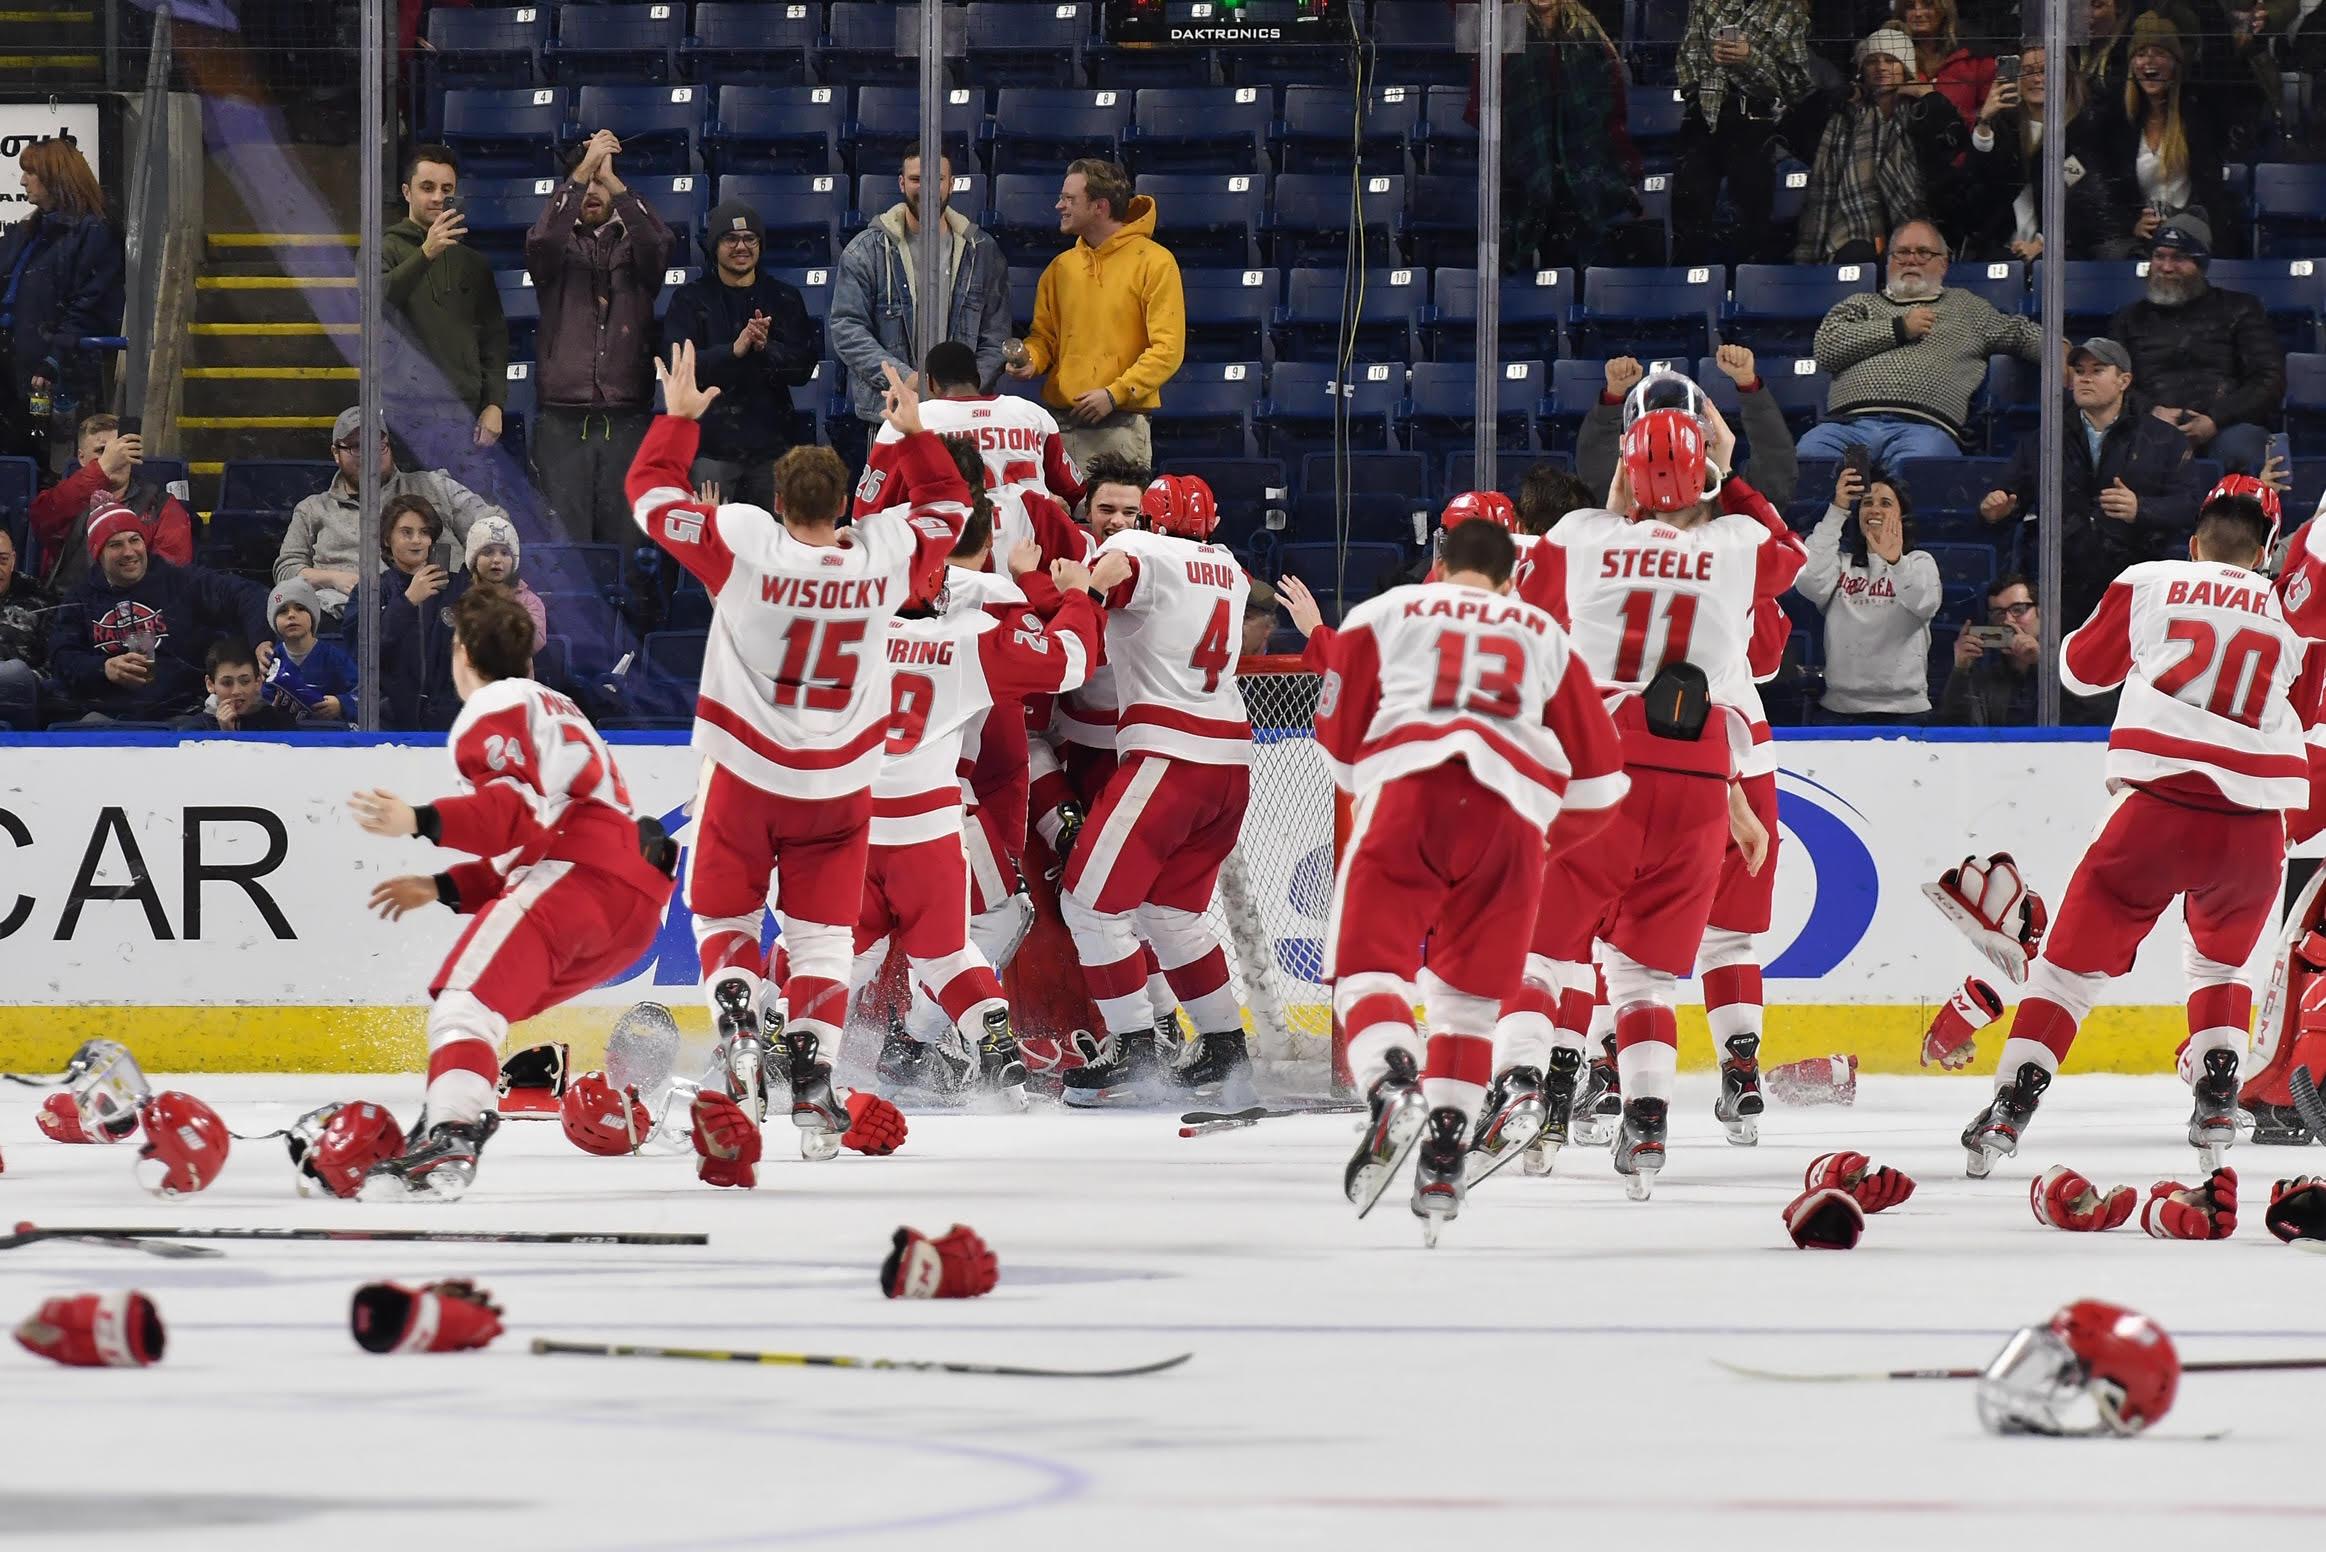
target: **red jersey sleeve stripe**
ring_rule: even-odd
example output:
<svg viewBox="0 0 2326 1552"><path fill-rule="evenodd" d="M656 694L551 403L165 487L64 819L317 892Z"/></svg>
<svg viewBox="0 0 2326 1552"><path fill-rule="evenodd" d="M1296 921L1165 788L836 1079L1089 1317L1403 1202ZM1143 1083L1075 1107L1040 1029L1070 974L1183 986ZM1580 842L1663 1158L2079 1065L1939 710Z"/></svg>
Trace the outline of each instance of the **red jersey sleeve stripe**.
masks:
<svg viewBox="0 0 2326 1552"><path fill-rule="evenodd" d="M2133 594L2130 586L2120 581L2110 584L2089 620L2068 635L2061 648L2061 679L2064 687L2081 695L2099 695L2122 685L2133 667L2130 637L2130 614Z"/></svg>

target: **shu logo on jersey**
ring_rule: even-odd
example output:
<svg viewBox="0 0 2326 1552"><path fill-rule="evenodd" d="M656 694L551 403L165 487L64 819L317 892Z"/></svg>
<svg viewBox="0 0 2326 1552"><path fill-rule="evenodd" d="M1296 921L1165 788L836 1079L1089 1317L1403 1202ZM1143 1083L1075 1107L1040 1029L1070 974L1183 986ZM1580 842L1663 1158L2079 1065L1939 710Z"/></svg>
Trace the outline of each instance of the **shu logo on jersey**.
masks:
<svg viewBox="0 0 2326 1552"><path fill-rule="evenodd" d="M846 565L846 559L844 555L834 550L824 550L819 557L819 564L827 568L840 567Z"/></svg>
<svg viewBox="0 0 2326 1552"><path fill-rule="evenodd" d="M857 499L868 505L877 505L880 493L886 482L888 471L884 468L869 464L864 470L856 490Z"/></svg>
<svg viewBox="0 0 2326 1552"><path fill-rule="evenodd" d="M665 512L663 538L670 543L694 545L700 542L704 529L704 518L701 513L684 508L674 507Z"/></svg>
<svg viewBox="0 0 2326 1552"><path fill-rule="evenodd" d="M2285 601L2288 608L2294 611L2300 611L2306 607L2312 596L2313 584L2310 572L2305 569L2299 571L2288 581L2285 591Z"/></svg>
<svg viewBox="0 0 2326 1552"><path fill-rule="evenodd" d="M522 767L525 762L524 748L520 740L495 733L488 736L485 742L485 756L488 766L496 772L506 771L514 767Z"/></svg>
<svg viewBox="0 0 2326 1552"><path fill-rule="evenodd" d="M1315 711L1316 718L1328 718L1334 714L1342 687L1341 677L1336 669L1326 672L1321 679Z"/></svg>

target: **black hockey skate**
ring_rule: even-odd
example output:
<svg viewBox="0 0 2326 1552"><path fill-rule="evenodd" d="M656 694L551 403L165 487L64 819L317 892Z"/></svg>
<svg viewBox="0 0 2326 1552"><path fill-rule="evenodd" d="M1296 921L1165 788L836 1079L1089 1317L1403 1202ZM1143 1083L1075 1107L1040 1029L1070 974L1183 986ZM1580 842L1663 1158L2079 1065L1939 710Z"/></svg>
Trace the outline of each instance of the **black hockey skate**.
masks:
<svg viewBox="0 0 2326 1552"><path fill-rule="evenodd" d="M1188 1057L1172 1074L1176 1082L1194 1096L1215 1100L1219 1109L1238 1109L1258 1102L1251 1078L1252 1067L1243 1030L1199 1034Z"/></svg>
<svg viewBox="0 0 2326 1552"><path fill-rule="evenodd" d="M1478 1155L1478 1165L1472 1181L1481 1182L1512 1161L1524 1155L1544 1129L1547 1114L1541 1072L1532 1066L1515 1065L1498 1074L1488 1092L1470 1149Z"/></svg>
<svg viewBox="0 0 2326 1552"><path fill-rule="evenodd" d="M1650 1198L1655 1176L1663 1166L1668 1125L1668 1102L1662 1099L1636 1098L1625 1102L1620 1128L1612 1149L1615 1172L1624 1177L1628 1197L1637 1202Z"/></svg>
<svg viewBox="0 0 2326 1552"><path fill-rule="evenodd" d="M1006 1007L990 1008L982 1017L982 1030L976 1046L976 1086L985 1093L1022 1097L1028 1071Z"/></svg>
<svg viewBox="0 0 2326 1552"><path fill-rule="evenodd" d="M1720 1064L1720 1092L1713 1111L1732 1145L1750 1147L1758 1144L1758 1119L1766 1106L1760 1087L1760 1072L1757 1056L1761 1037L1749 1032L1730 1036L1724 1043L1724 1054Z"/></svg>
<svg viewBox="0 0 2326 1552"><path fill-rule="evenodd" d="M745 982L732 979L720 982L714 992L719 1064L724 1076L725 1092L757 1122L764 1122L768 1108L770 1048Z"/></svg>
<svg viewBox="0 0 2326 1552"><path fill-rule="evenodd" d="M1419 1087L1418 1069L1411 1051L1394 1046L1387 1055L1385 1072L1369 1089L1370 1117L1361 1140L1345 1169L1344 1193L1361 1218L1369 1214L1420 1137L1430 1117Z"/></svg>
<svg viewBox="0 0 2326 1552"><path fill-rule="evenodd" d="M2240 1061L2236 1051L2218 1048L2204 1053L2203 1070L2191 1088L2194 1102L2187 1135L2191 1145L2199 1150L2208 1171L2223 1168L2237 1132L2237 1097Z"/></svg>
<svg viewBox="0 0 2326 1552"><path fill-rule="evenodd" d="M833 1091L830 1064L819 1057L819 1041L813 1033L794 1027L785 1031L784 1042L791 1081L791 1120L798 1131L801 1158L811 1161L829 1160L839 1152L841 1136L851 1126L848 1111Z"/></svg>
<svg viewBox="0 0 2326 1552"><path fill-rule="evenodd" d="M1126 1034L1109 1034L1101 1044L1099 1059L1066 1073L1062 1080L1062 1097L1067 1106L1091 1108L1113 1105L1154 1105L1163 1099L1169 1082L1157 1058L1154 1035L1145 1031Z"/></svg>
<svg viewBox="0 0 2326 1552"><path fill-rule="evenodd" d="M1459 1110L1444 1106L1427 1114L1424 1138L1419 1143L1411 1204L1412 1213L1422 1221L1424 1246L1434 1248L1444 1225L1457 1217L1466 1194L1465 1165L1470 1124Z"/></svg>
<svg viewBox="0 0 2326 1552"><path fill-rule="evenodd" d="M947 1100L958 1098L964 1087L969 1066L942 1042L921 1042L911 1035L903 1019L892 1012L875 1068L877 1077L893 1091Z"/></svg>
<svg viewBox="0 0 2326 1552"><path fill-rule="evenodd" d="M1589 1146L1607 1145L1616 1131L1615 1119L1622 1114L1622 1099L1618 1067L1611 1050L1603 1045L1603 1055L1590 1059L1583 1090L1572 1110L1572 1141Z"/></svg>
<svg viewBox="0 0 2326 1552"><path fill-rule="evenodd" d="M1996 1160L2015 1155L2020 1139L2053 1075L2037 1062L2022 1063L2014 1079L1996 1091L1990 1103L1965 1127L1960 1140L1966 1151L1966 1174L1973 1179L1987 1178Z"/></svg>
<svg viewBox="0 0 2326 1552"><path fill-rule="evenodd" d="M1528 1175L1543 1176L1552 1173L1558 1153L1568 1143L1577 1090L1582 1080L1584 1062L1581 1050L1569 1047L1555 1047L1550 1054L1542 1089L1545 1117L1543 1128L1523 1158L1522 1167Z"/></svg>
<svg viewBox="0 0 2326 1552"><path fill-rule="evenodd" d="M487 1112L472 1122L423 1123L416 1143L403 1156L375 1165L365 1178L359 1195L365 1200L414 1201L452 1201L460 1198L473 1182L481 1149L501 1124L497 1113Z"/></svg>
<svg viewBox="0 0 2326 1552"><path fill-rule="evenodd" d="M1059 823L1057 839L1053 850L1053 862L1046 874L1047 879L1054 887L1059 884L1087 817L1086 811L1078 801L1070 799L1058 805L1057 812Z"/></svg>

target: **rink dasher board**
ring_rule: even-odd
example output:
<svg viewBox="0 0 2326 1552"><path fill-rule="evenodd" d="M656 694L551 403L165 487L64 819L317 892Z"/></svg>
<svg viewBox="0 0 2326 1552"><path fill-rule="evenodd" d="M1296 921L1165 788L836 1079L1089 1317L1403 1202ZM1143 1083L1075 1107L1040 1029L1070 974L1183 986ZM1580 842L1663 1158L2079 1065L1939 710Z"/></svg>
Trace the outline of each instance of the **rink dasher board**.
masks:
<svg viewBox="0 0 2326 1552"><path fill-rule="evenodd" d="M349 792L379 785L421 802L452 789L452 767L441 745L351 735L245 740L152 735L0 740L0 1067L52 1069L82 1037L130 1032L147 1066L160 1070L406 1070L419 1066L425 981L464 923L434 908L392 925L368 915L363 902L379 879L441 869L455 854L362 835L345 812ZM1919 886L1967 854L2011 850L2036 888L2056 903L2077 855L2106 812L2102 745L2089 735L1803 738L1780 740L1781 846L1773 927L1763 940L1769 1008L1765 1062L1848 1051L1869 1071L1912 1071L1922 1029L1967 973L1993 974L1926 904ZM1298 1026L1322 1028L1324 994L1313 978L1330 888L1329 785L1312 739L1273 730L1262 737L1246 850ZM2073 1059L2083 1070L2166 1071L2181 1033L2180 925L2168 916L2094 1018ZM572 1041L592 1060L614 1008L656 997L695 1017L684 905L675 899L658 954L527 1032ZM662 816L683 845L699 764L682 741L615 738L618 761L640 811ZM1710 1062L1700 1011L1683 1016L1683 1062ZM1989 1061L1999 1030L1981 1042Z"/></svg>

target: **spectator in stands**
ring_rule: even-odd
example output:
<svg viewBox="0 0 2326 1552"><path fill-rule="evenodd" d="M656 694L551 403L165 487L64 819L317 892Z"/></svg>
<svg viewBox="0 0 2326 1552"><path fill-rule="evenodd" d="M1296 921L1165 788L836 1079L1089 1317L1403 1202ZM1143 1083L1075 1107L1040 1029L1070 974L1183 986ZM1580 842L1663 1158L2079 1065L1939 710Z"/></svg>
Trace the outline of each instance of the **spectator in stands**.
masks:
<svg viewBox="0 0 2326 1552"><path fill-rule="evenodd" d="M32 535L39 541L41 568L51 589L64 594L78 587L90 564L84 538L88 515L98 507L127 506L138 516L151 554L178 566L193 564L193 522L185 506L162 486L135 477L142 460L142 436L121 431L117 416L97 413L80 422L77 447L79 466L75 473L35 497L28 512Z"/></svg>
<svg viewBox="0 0 2326 1552"><path fill-rule="evenodd" d="M1606 500L1606 483L1595 493L1586 481L1550 459L1542 459L1531 465L1522 480L1516 504L1522 532L1537 536L1548 533L1568 512L1599 507Z"/></svg>
<svg viewBox="0 0 2326 1552"><path fill-rule="evenodd" d="M861 462L863 449L882 422L886 364L910 375L919 356L917 303L921 269L921 157L911 152L903 158L899 179L900 199L850 240L840 254L827 321L830 348L847 372L856 427L851 428L853 461ZM943 340L964 344L975 352L980 390L991 394L999 384L1012 325L1007 259L991 235L949 206L953 166L948 158L941 161L940 203L944 205L940 266L948 279L943 301Z"/></svg>
<svg viewBox="0 0 2326 1552"><path fill-rule="evenodd" d="M2199 456L2220 460L2231 472L2257 473L2266 455L2269 422L2276 418L2286 390L2285 352L2260 300L2251 294L2211 287L2207 274L2212 255L2210 226L2193 213L2183 213L2155 233L2144 299L2128 305L2112 321L2111 334L2124 343L2153 415L2178 428Z"/></svg>
<svg viewBox="0 0 2326 1552"><path fill-rule="evenodd" d="M1971 399L1984 382L1990 354L2009 353L2033 362L2041 346L2041 329L2034 319L2000 314L1983 296L1944 286L1948 257L1940 233L1927 221L1914 219L1891 233L1884 290L1847 297L1830 310L1814 337L1817 365L1833 374L1826 419L1801 439L1798 454L1808 458L1838 458L1853 446L1868 447L1876 464L1892 468L1908 458L1959 456Z"/></svg>
<svg viewBox="0 0 2326 1552"><path fill-rule="evenodd" d="M2129 185L2116 177L2106 135L2114 108L2086 104L2083 76L2063 71L2054 118L2046 48L2038 38L2021 42L2018 81L1997 77L1972 127L1956 221L1964 235L1959 251L1968 259L2033 261L2043 256L2042 191L2037 180L2043 136L2051 122L2064 123L2070 164L2065 198L2068 259L2124 259L2132 249Z"/></svg>
<svg viewBox="0 0 2326 1552"><path fill-rule="evenodd" d="M2185 89L2187 49L2180 31L2165 15L2152 11L2135 18L2132 27L2131 75L2122 92L2123 118L2111 171L2120 178L2128 175L2142 201L2131 235L2145 242L2186 212L2208 221L2223 219L2225 233L2231 230L2232 205L2223 174L2228 145L2220 117L2206 97Z"/></svg>
<svg viewBox="0 0 2326 1552"><path fill-rule="evenodd" d="M40 670L46 658L46 641L53 596L19 568L15 540L6 527L0 525L0 725L15 731L33 731L39 727Z"/></svg>
<svg viewBox="0 0 2326 1552"><path fill-rule="evenodd" d="M1846 463L1839 472L1832 502L1807 540L1808 560L1795 586L1825 614L1827 671L1821 708L1837 722L1919 724L1928 718L1930 622L1941 606L1943 591L1937 564L1928 552L1915 548L1909 496L1900 480L1877 469L1868 478Z"/></svg>
<svg viewBox="0 0 2326 1552"><path fill-rule="evenodd" d="M1074 239L1074 246L1051 261L1041 277L1023 362L1009 367L1012 376L1027 380L1049 373L1044 399L1060 416L1069 453L1080 464L1101 453L1117 452L1144 466L1153 462L1148 413L1159 405L1162 386L1176 374L1184 358L1185 314L1180 270L1172 254L1154 239L1158 213L1152 197L1132 194L1129 176L1118 164L1083 158L1069 165L1057 204L1061 233Z"/></svg>
<svg viewBox="0 0 2326 1552"><path fill-rule="evenodd" d="M525 238L525 263L540 298L537 385L541 407L528 444L541 491L573 540L634 547L642 538L624 496L624 478L647 426L654 399L655 306L675 242L670 230L619 177L613 165L621 145L611 131L601 130L568 154L568 173Z"/></svg>
<svg viewBox="0 0 2326 1552"><path fill-rule="evenodd" d="M51 617L48 664L61 692L88 721L165 721L191 713L203 700L205 649L222 634L264 640L266 593L251 582L201 567L179 567L149 555L141 523L133 511L117 505L91 515L85 538L91 568L80 586Z"/></svg>
<svg viewBox="0 0 2326 1552"><path fill-rule="evenodd" d="M469 579L452 573L433 558L444 531L444 521L422 496L404 494L385 504L381 519L384 558L379 589L380 670L384 728L399 730L444 730L450 727L460 705L451 676L451 608L467 590Z"/></svg>
<svg viewBox="0 0 2326 1552"><path fill-rule="evenodd" d="M462 215L455 207L459 173L456 155L441 145L419 145L408 153L402 175L407 218L385 228L381 248L388 327L384 393L389 426L421 467L445 468L461 460L470 448L493 445L502 436L507 395L508 329L489 260L461 242L467 233Z"/></svg>
<svg viewBox="0 0 2326 1552"><path fill-rule="evenodd" d="M1625 232L1642 215L1637 192L1642 164L1629 136L1627 82L1618 48L1584 0L1527 0L1523 48L1504 57L1504 268L1524 272L1545 265L1638 262L1627 257ZM1478 107L1474 88L1467 118L1475 125Z"/></svg>
<svg viewBox="0 0 2326 1552"><path fill-rule="evenodd" d="M504 587L524 608L534 621L534 653L540 653L547 642L546 604L528 583L516 576L520 561L520 542L514 525L506 518L484 518L472 526L466 540L466 567L473 581Z"/></svg>
<svg viewBox="0 0 2326 1552"><path fill-rule="evenodd" d="M71 405L96 405L102 397L102 355L80 349L81 338L118 334L125 306L121 240L107 216L103 194L81 150L68 138L44 138L26 146L17 161L29 214L0 232L0 453L32 456L44 469L49 465L49 424L35 424L27 402L36 391L49 396L52 417L69 419Z"/></svg>
<svg viewBox="0 0 2326 1552"><path fill-rule="evenodd" d="M1741 411L1739 430L1752 452L1740 471L1749 483L1781 510L1791 502L1799 478L1795 441L1782 409L1758 378L1755 357L1747 346L1722 345L1715 358L1718 369L1737 386ZM1577 433L1576 466L1585 488L1593 493L1585 505L1603 506L1618 463L1623 401L1646 371L1635 357L1617 357L1606 363L1604 390Z"/></svg>
<svg viewBox="0 0 2326 1552"><path fill-rule="evenodd" d="M1724 250L1749 263L1768 257L1780 121L1815 89L1807 38L1807 15L1798 0L1692 0L1676 60L1680 90L1687 103L1681 124L1672 189L1672 209L1690 216L1675 223L1673 261L1680 264L1708 263L1713 251L1714 225L1694 214L1713 211L1724 180L1739 224L1735 247Z"/></svg>
<svg viewBox="0 0 2326 1552"><path fill-rule="evenodd" d="M275 630L274 651L264 682L269 701L299 718L329 721L352 721L356 718L358 670L351 654L338 643L321 641L317 634L324 615L318 594L310 584L295 578L277 584L268 597L268 613Z"/></svg>
<svg viewBox="0 0 2326 1552"><path fill-rule="evenodd" d="M1276 628L1276 615L1279 603L1275 589L1258 576L1252 576L1241 626L1241 655L1244 660L1266 655L1270 652L1270 639Z"/></svg>
<svg viewBox="0 0 2326 1552"><path fill-rule="evenodd" d="M810 382L820 358L815 329L798 290L759 267L764 225L753 207L730 199L712 210L704 241L710 272L675 291L663 321L662 353L683 339L696 345L698 383L721 390L700 421L701 436L692 478L720 485L728 500L774 509L773 464L800 438L790 389Z"/></svg>
<svg viewBox="0 0 2326 1552"><path fill-rule="evenodd" d="M2087 0L2086 43L2071 48L2071 68L2082 81L2088 101L2112 105L2120 99L2130 75L2131 33L2134 11L2139 0ZM2030 20L2041 13L2030 11L2026 13Z"/></svg>
<svg viewBox="0 0 2326 1552"><path fill-rule="evenodd" d="M1912 40L1915 53L1914 81L1926 86L1949 103L1966 124L1976 118L1991 89L1996 73L1996 60L1990 52L1973 50L1959 37L1959 20L1955 0L1894 0L1894 24Z"/></svg>
<svg viewBox="0 0 2326 1552"><path fill-rule="evenodd" d="M318 591L327 620L338 621L361 580L359 481L361 422L359 409L349 407L336 418L330 448L338 470L328 489L301 501L293 511L274 566L274 580L303 579ZM453 544L464 548L473 524L488 517L506 520L506 513L448 475L431 471L401 471L395 467L386 437L378 444L379 488L383 508L400 496L421 498L450 530ZM449 568L463 550L449 546L436 559Z"/></svg>
<svg viewBox="0 0 2326 1552"><path fill-rule="evenodd" d="M245 732L289 732L297 726L296 712L275 702L266 693L257 654L247 642L229 636L212 643L205 656L205 704L177 724L188 731Z"/></svg>
<svg viewBox="0 0 2326 1552"><path fill-rule="evenodd" d="M1935 93L1909 94L1916 58L1911 39L1892 27L1870 34L1858 48L1859 87L1850 101L1827 122L1809 178L1792 257L1799 263L1856 262L1876 257L1884 234L1906 220L1928 213L1924 166L1947 154L1946 139L1963 132L1963 121Z"/></svg>
<svg viewBox="0 0 2326 1552"><path fill-rule="evenodd" d="M1953 664L1934 721L1941 724L2000 727L2032 725L2036 720L2040 690L2038 672L2043 658L2040 617L2027 576L2014 572L1999 577L1987 588L1984 624L1966 624L1957 637Z"/></svg>
<svg viewBox="0 0 2326 1552"><path fill-rule="evenodd" d="M2108 584L2128 566L2144 561L2185 557L2203 491L2186 437L2174 426L2144 412L2132 393L2138 378L2130 352L2115 339L2094 336L2075 347L2069 359L2071 413L2063 443L2062 605L2066 619L2082 622L2096 605ZM2040 439L2023 437L2000 489L1989 492L1978 508L1983 521L1995 526L2039 509Z"/></svg>

